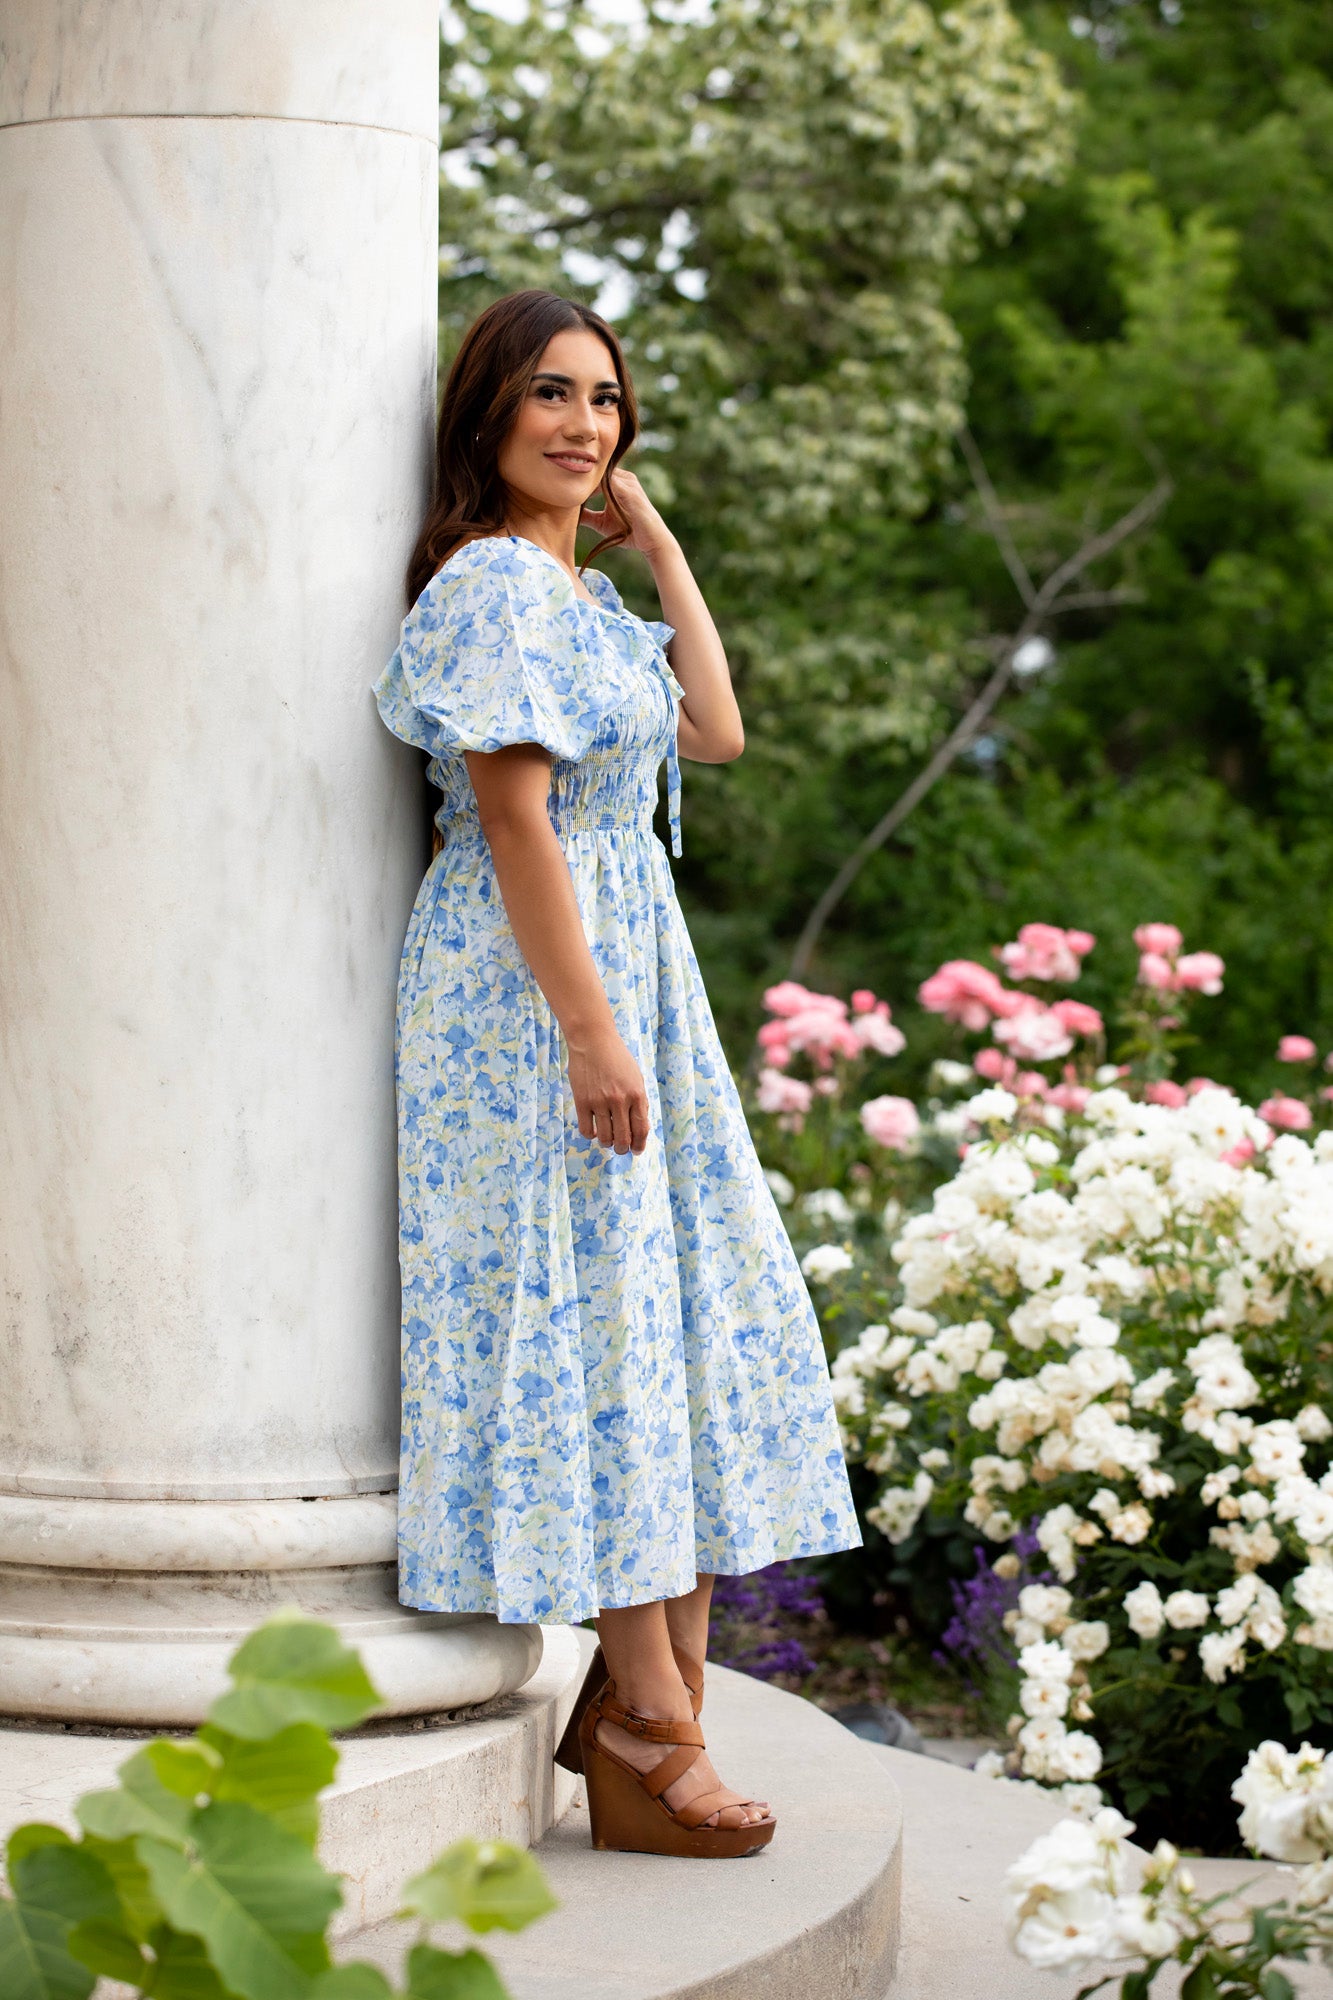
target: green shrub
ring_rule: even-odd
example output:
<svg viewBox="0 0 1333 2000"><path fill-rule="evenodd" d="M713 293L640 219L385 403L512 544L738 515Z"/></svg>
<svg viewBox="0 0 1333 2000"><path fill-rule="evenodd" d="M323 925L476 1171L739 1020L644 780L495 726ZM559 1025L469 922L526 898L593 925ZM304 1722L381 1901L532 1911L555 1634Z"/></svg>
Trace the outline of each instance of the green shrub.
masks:
<svg viewBox="0 0 1333 2000"><path fill-rule="evenodd" d="M328 1731L353 1727L382 1705L359 1659L329 1626L295 1617L278 1617L251 1634L228 1663L233 1686L214 1703L204 1726L185 1742L155 1738L121 1765L117 1788L90 1793L77 1802L78 1839L47 1823L28 1823L12 1833L5 1852L10 1896L0 1898L0 1993L4 2000L87 2000L100 1977L118 1980L153 2000L392 2000L505 2000L505 1988L484 1954L438 1948L427 1936L431 1925L456 1921L471 1930L520 1929L555 1905L533 1856L507 1842L459 1840L404 1886L399 1916L419 1922L400 1989L369 1963L333 1965L325 1932L343 1897L338 1879L317 1860L318 1796L332 1781L339 1757Z"/></svg>

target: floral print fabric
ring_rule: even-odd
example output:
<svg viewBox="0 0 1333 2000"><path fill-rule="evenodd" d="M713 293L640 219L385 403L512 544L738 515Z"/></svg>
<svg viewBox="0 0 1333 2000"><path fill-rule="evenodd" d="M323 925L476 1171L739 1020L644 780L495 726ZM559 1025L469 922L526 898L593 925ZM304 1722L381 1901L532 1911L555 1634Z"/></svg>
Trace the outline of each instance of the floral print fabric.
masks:
<svg viewBox="0 0 1333 2000"><path fill-rule="evenodd" d="M374 688L381 717L394 734L428 751L444 845L421 882L402 950L396 1028L403 1348L399 1598L421 1609L495 1613L502 1622L562 1623L691 1591L698 1573L743 1574L781 1559L860 1545L817 1320L725 1060L654 818L662 758L669 759L673 848L680 852L675 742L680 689L664 654L673 628L629 614L605 574L585 573L596 603L584 601L555 557L512 535L465 543L433 578L403 623L400 645ZM652 1128L642 1154L617 1154L579 1133L561 1029L522 954L505 911L462 751L535 740L554 754L548 809L569 866L584 930L619 1029L645 1080Z"/></svg>

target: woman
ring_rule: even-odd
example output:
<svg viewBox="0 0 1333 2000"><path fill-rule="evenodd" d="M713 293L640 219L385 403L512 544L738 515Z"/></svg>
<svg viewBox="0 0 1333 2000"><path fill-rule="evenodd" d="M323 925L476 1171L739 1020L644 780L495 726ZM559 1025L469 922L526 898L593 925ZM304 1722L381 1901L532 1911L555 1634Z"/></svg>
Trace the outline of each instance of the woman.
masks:
<svg viewBox="0 0 1333 2000"><path fill-rule="evenodd" d="M438 431L436 492L411 565L401 643L374 690L387 727L429 753L442 841L418 893L403 949L396 1017L403 1331L399 1597L411 1606L551 1624L596 1619L600 1645L559 1755L585 1772L596 1845L730 1857L765 1844L777 1823L765 1804L721 1786L698 1726L712 1577L860 1544L817 1323L727 1067L653 817L662 757L667 757L673 854L680 854L678 755L718 763L740 755L744 736L720 640L682 550L634 475L619 465L638 428L633 392L617 336L596 313L542 290L496 302L469 329L446 382ZM575 560L580 525L648 561L668 624L630 615L608 577Z"/></svg>

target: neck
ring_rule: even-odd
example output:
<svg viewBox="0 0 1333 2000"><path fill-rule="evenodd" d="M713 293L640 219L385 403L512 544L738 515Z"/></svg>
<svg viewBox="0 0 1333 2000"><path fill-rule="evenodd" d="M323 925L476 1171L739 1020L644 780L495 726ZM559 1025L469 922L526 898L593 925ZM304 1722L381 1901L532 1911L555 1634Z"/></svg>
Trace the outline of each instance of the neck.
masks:
<svg viewBox="0 0 1333 2000"><path fill-rule="evenodd" d="M504 525L507 531L531 541L553 556L572 572L577 566L577 549L576 540L580 510L579 506L547 509L533 506L512 498L506 508Z"/></svg>

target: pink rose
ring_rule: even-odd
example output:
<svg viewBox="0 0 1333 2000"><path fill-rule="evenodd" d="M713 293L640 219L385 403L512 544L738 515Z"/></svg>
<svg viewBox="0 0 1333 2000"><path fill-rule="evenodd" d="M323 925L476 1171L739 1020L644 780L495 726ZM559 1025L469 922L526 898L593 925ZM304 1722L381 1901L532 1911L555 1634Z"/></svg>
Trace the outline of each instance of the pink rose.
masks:
<svg viewBox="0 0 1333 2000"><path fill-rule="evenodd" d="M1289 1034L1281 1037L1277 1050L1277 1060L1287 1063L1306 1063L1314 1060L1317 1052L1315 1043L1305 1035Z"/></svg>
<svg viewBox="0 0 1333 2000"><path fill-rule="evenodd" d="M1212 1079L1200 1076L1196 1076L1188 1079L1185 1086L1187 1094L1192 1097L1203 1090L1224 1087L1219 1085Z"/></svg>
<svg viewBox="0 0 1333 2000"><path fill-rule="evenodd" d="M1048 1102L1071 1113L1078 1114L1083 1111L1091 1093L1089 1088L1070 1081L1063 1081L1049 1091Z"/></svg>
<svg viewBox="0 0 1333 2000"><path fill-rule="evenodd" d="M1103 1021L1099 1012L1091 1006L1072 999L1060 999L1053 1004L1050 1011L1072 1034L1087 1037L1102 1033Z"/></svg>
<svg viewBox="0 0 1333 2000"><path fill-rule="evenodd" d="M763 997L765 1007L772 1013L785 1016L803 1012L813 1007L821 1007L841 1016L847 1013L847 1004L834 996L817 993L792 980L785 980L765 990Z"/></svg>
<svg viewBox="0 0 1333 2000"><path fill-rule="evenodd" d="M1236 1144L1219 1156L1222 1163L1237 1168L1244 1166L1255 1156L1255 1147L1253 1141L1245 1135Z"/></svg>
<svg viewBox="0 0 1333 2000"><path fill-rule="evenodd" d="M1159 991L1173 990L1176 983L1175 974L1171 965L1165 957L1152 951L1142 951L1137 975L1140 983Z"/></svg>
<svg viewBox="0 0 1333 2000"><path fill-rule="evenodd" d="M1175 980L1181 989L1196 991L1206 995L1214 995L1222 991L1222 977L1225 970L1224 961L1215 953L1202 951L1180 956L1175 965Z"/></svg>
<svg viewBox="0 0 1333 2000"><path fill-rule="evenodd" d="M855 989L851 996L851 1003L852 1011L857 1014L868 1012L879 1006L887 1011L887 1003L876 1001L876 997L871 989Z"/></svg>
<svg viewBox="0 0 1333 2000"><path fill-rule="evenodd" d="M1084 931L1071 929L1066 931L1065 938L1070 950L1081 958L1087 954L1095 945L1095 935Z"/></svg>
<svg viewBox="0 0 1333 2000"><path fill-rule="evenodd" d="M1021 1071L1014 1077L1012 1089L1019 1098L1044 1098L1048 1095L1049 1087L1045 1078L1039 1071Z"/></svg>
<svg viewBox="0 0 1333 2000"><path fill-rule="evenodd" d="M1174 925L1163 923L1147 923L1136 927L1132 938L1142 952L1169 958L1179 952L1183 943L1182 933Z"/></svg>
<svg viewBox="0 0 1333 2000"><path fill-rule="evenodd" d="M896 1056L906 1045L906 1038L900 1029L890 1021L888 1002L879 1002L873 1011L859 1013L852 1024L852 1032L861 1047L872 1049L885 1056Z"/></svg>
<svg viewBox="0 0 1333 2000"><path fill-rule="evenodd" d="M1280 1094L1276 1094L1259 1106L1259 1115L1276 1129L1295 1132L1308 1129L1313 1121L1313 1114L1309 1106L1300 1100Z"/></svg>
<svg viewBox="0 0 1333 2000"><path fill-rule="evenodd" d="M1014 1060L997 1048L982 1048L973 1058L973 1067L977 1074L990 1081L1008 1083L1017 1070Z"/></svg>
<svg viewBox="0 0 1333 2000"><path fill-rule="evenodd" d="M1073 1045L1073 1039L1064 1024L1052 1010L1032 1006L1006 1020L997 1021L993 1032L997 1041L1002 1042L1019 1061L1037 1062L1055 1059L1069 1052Z"/></svg>
<svg viewBox="0 0 1333 2000"><path fill-rule="evenodd" d="M775 1069L766 1067L759 1071L757 1098L758 1108L766 1112L789 1113L795 1112L803 1114L810 1108L814 1088L809 1084L788 1076Z"/></svg>
<svg viewBox="0 0 1333 2000"><path fill-rule="evenodd" d="M1060 927L1042 923L1030 923L1021 927L1017 940L1001 947L1000 958L1011 978L1066 982L1078 978L1080 953L1071 940L1088 938L1084 950L1089 949L1093 940L1085 933L1067 933Z"/></svg>
<svg viewBox="0 0 1333 2000"><path fill-rule="evenodd" d="M926 1010L956 1021L973 1033L988 1028L992 1016L1003 1010L1007 997L1001 981L988 969L970 960L944 962L918 989L918 1000Z"/></svg>
<svg viewBox="0 0 1333 2000"><path fill-rule="evenodd" d="M920 1130L918 1114L911 1100L898 1096L884 1095L868 1101L861 1106L860 1117L863 1128L874 1142L893 1150L904 1151Z"/></svg>
<svg viewBox="0 0 1333 2000"><path fill-rule="evenodd" d="M1144 1097L1147 1102L1170 1108L1180 1108L1188 1102L1188 1091L1173 1080L1161 1079L1149 1083L1144 1089Z"/></svg>
<svg viewBox="0 0 1333 2000"><path fill-rule="evenodd" d="M1333 1104L1333 1086L1321 1088L1319 1094L1322 1099Z"/></svg>

